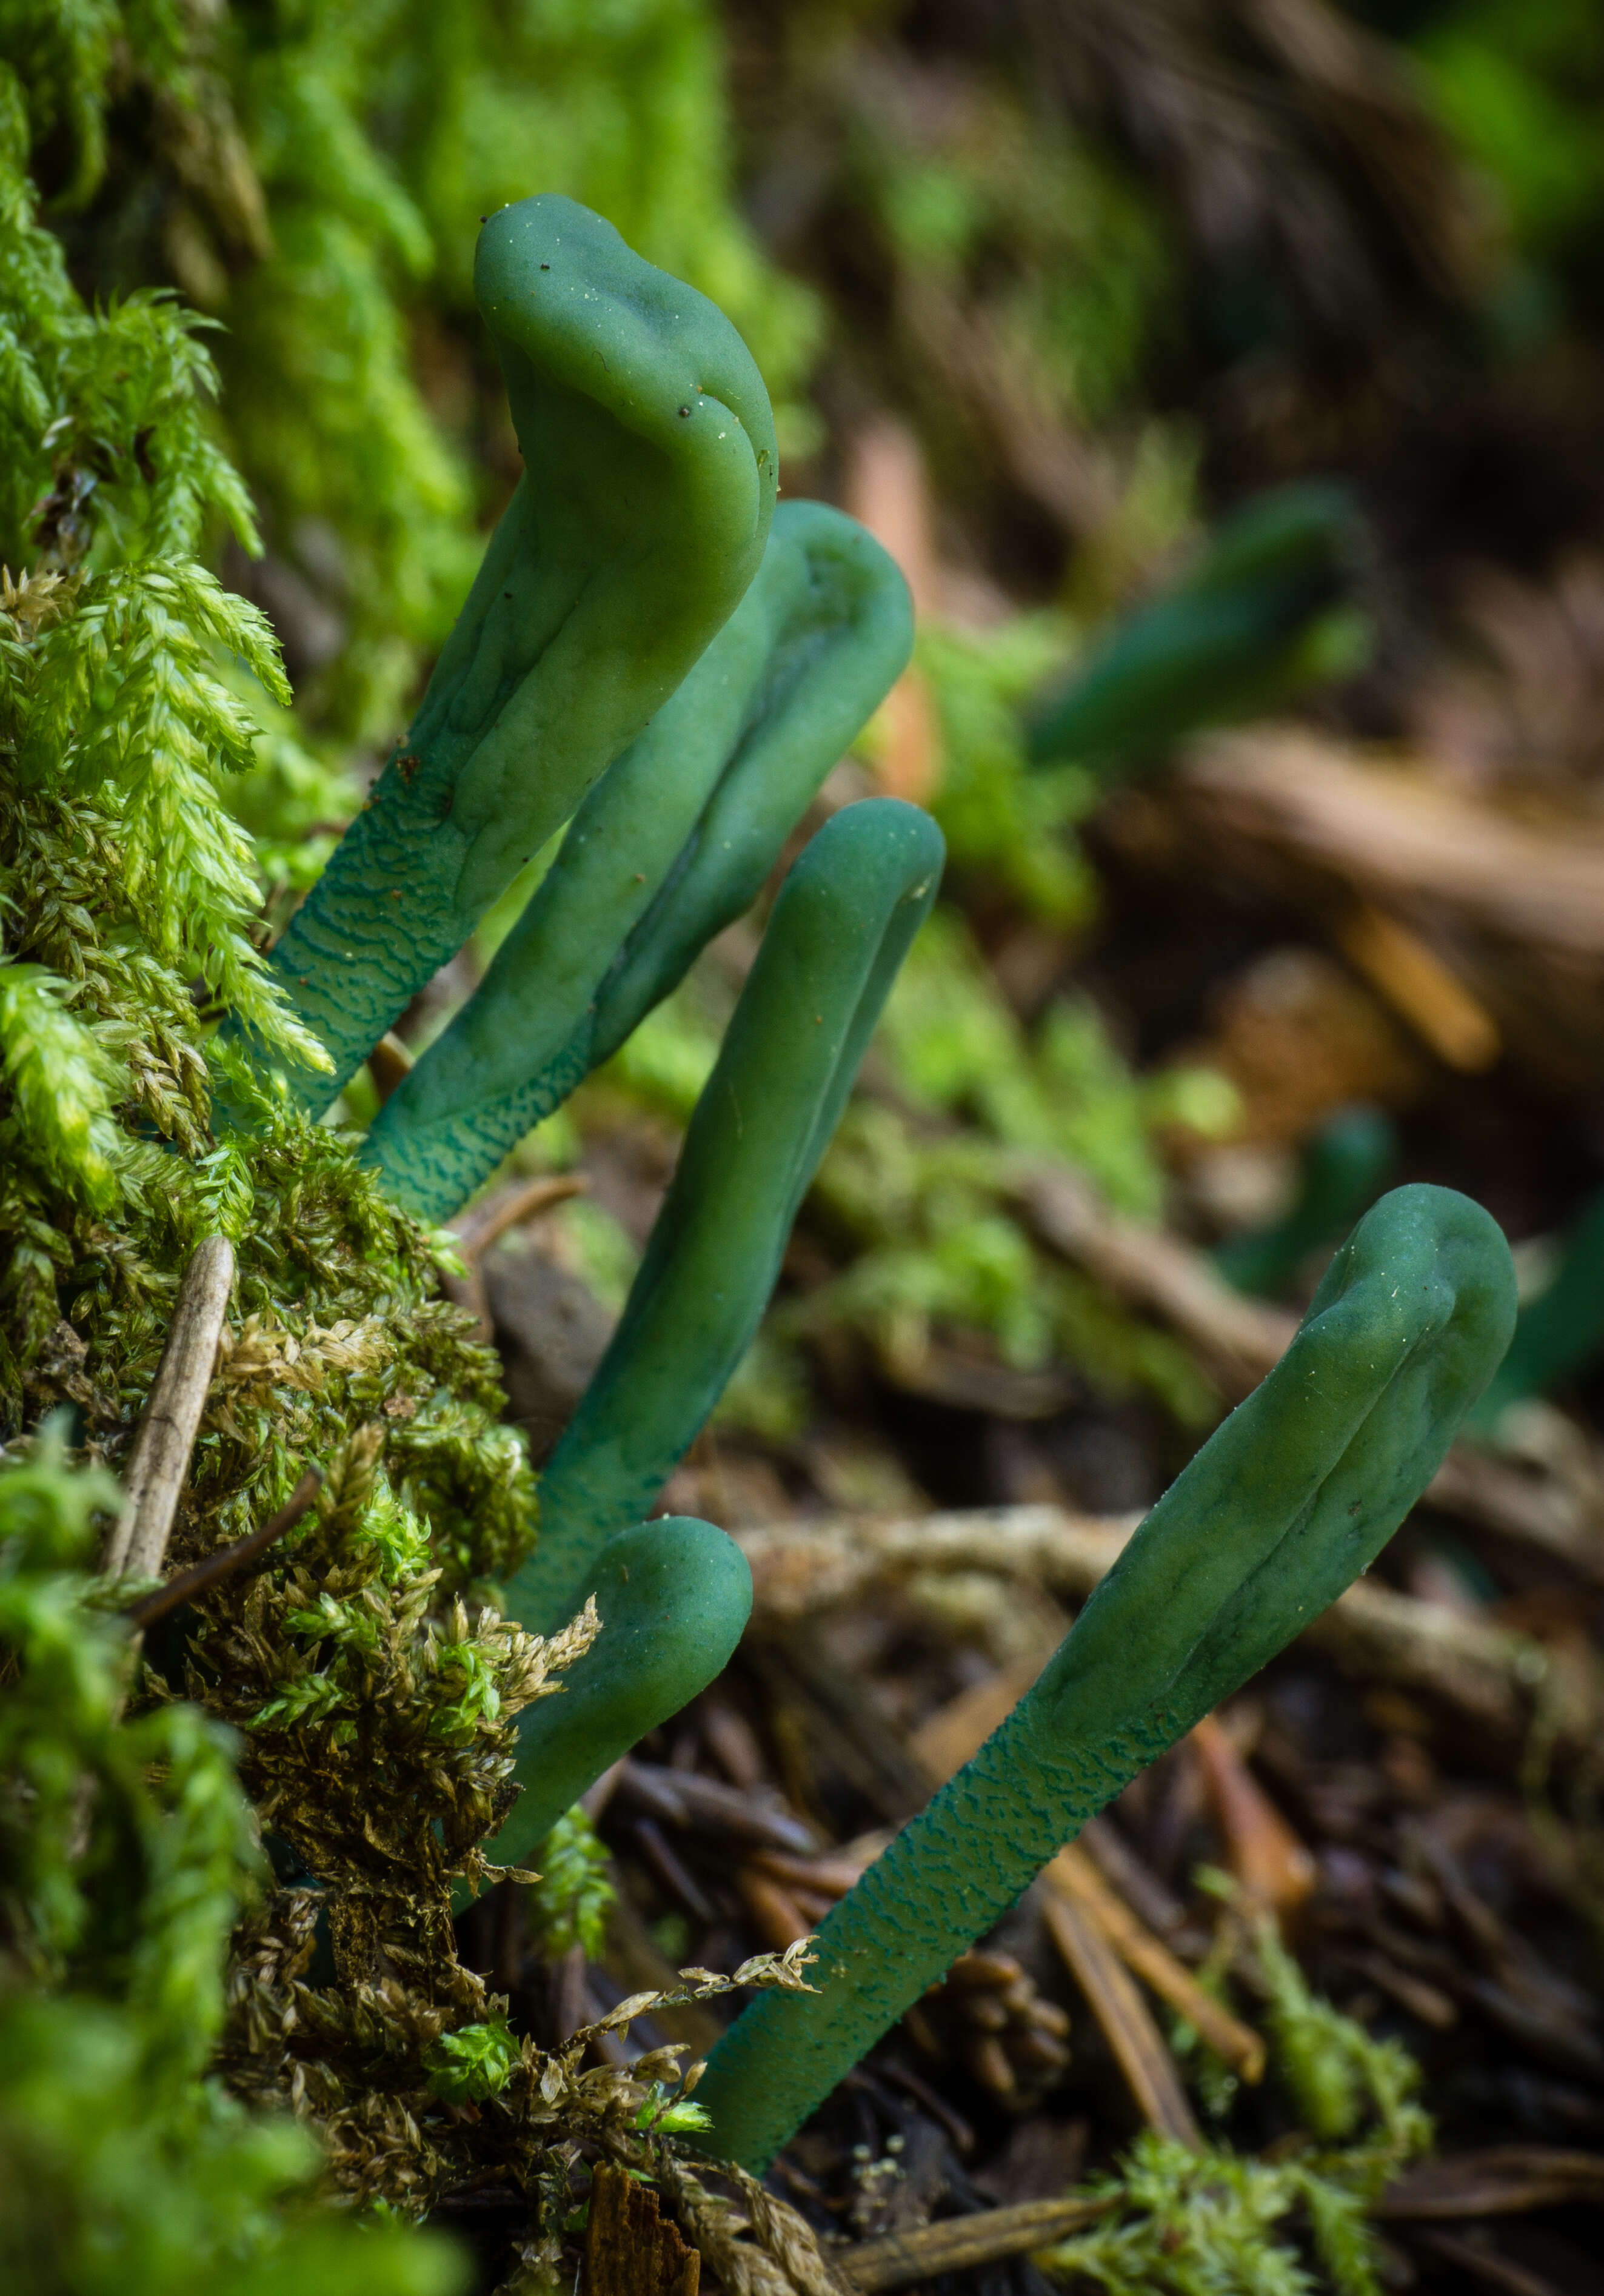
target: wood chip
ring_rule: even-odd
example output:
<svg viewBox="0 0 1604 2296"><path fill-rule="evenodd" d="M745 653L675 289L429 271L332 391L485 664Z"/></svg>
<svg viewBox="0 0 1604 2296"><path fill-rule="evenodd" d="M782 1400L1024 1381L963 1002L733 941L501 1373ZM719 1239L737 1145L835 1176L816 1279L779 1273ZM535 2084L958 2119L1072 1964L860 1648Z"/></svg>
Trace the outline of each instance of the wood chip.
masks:
<svg viewBox="0 0 1604 2296"><path fill-rule="evenodd" d="M699 2296L700 2256L684 2242L675 2226L661 2218L657 2193L622 2169L602 2160L593 2172L585 2251L586 2296Z"/></svg>

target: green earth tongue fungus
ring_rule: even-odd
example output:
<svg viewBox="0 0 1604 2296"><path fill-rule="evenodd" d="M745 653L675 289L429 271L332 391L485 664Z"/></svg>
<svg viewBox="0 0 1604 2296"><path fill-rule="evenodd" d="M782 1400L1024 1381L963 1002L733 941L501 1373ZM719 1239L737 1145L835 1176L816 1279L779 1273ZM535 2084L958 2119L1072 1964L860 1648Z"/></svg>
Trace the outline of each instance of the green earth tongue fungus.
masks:
<svg viewBox="0 0 1604 2296"><path fill-rule="evenodd" d="M509 1606L536 1631L552 1631L584 1602L602 1546L615 1530L643 1513L706 1418L753 1336L773 1287L794 1216L832 1132L896 972L934 898L945 852L939 831L927 815L896 800L872 800L844 808L816 835L789 873L684 1142L679 1163L613 1339L541 1480L541 1545L508 1585Z"/></svg>
<svg viewBox="0 0 1604 2296"><path fill-rule="evenodd" d="M814 1994L767 1996L748 2007L714 2050L696 2095L712 2120L703 2144L757 2171L892 2023L1008 1910L1045 1862L1139 1772L1258 1669L1370 1564L1435 1472L1461 1421L1496 1369L1514 1324L1516 1282L1502 1232L1483 1209L1453 1192L1419 1185L1394 1192L1375 1207L1338 1252L1287 1355L1206 1445L1141 1526L1037 1683L978 1754L891 1844L820 1928Z"/></svg>
<svg viewBox="0 0 1604 2296"><path fill-rule="evenodd" d="M1301 1154L1297 1195L1284 1217L1264 1227L1233 1237L1217 1248L1212 1257L1222 1274L1240 1291L1276 1299L1289 1290L1313 1253L1338 1239L1377 1197L1397 1157L1396 1130L1385 1111L1362 1103L1337 1109L1305 1144Z"/></svg>
<svg viewBox="0 0 1604 2296"><path fill-rule="evenodd" d="M560 195L543 195L502 209L479 234L474 290L501 359L526 472L498 527L409 734L273 955L274 971L333 1060L332 1074L299 1070L287 1080L308 1109L324 1108L415 993L462 944L480 916L670 695L739 603L760 562L776 497L776 453L771 411L758 371L733 327L709 300L639 258L607 222Z"/></svg>
<svg viewBox="0 0 1604 2296"><path fill-rule="evenodd" d="M1604 1193L1591 1196L1567 1234L1552 1279L1520 1313L1508 1353L1472 1418L1473 1430L1483 1436L1493 1434L1502 1414L1515 1404L1546 1392L1588 1368L1604 1347Z"/></svg>
<svg viewBox="0 0 1604 2296"><path fill-rule="evenodd" d="M1179 740L1198 729L1265 713L1311 683L1353 671L1369 642L1351 603L1364 555L1365 532L1355 502L1343 487L1310 480L1278 488L1249 500L1215 532L1199 564L1174 586L1131 611L1093 644L1033 715L1029 753L1038 765L1076 760L1110 776L1162 756Z"/></svg>
<svg viewBox="0 0 1604 2296"><path fill-rule="evenodd" d="M586 1592L594 1594L603 1628L590 1650L564 1675L561 1690L528 1708L520 1718L515 1775L521 1796L501 1831L483 1849L492 1864L524 1864L561 1815L613 1761L682 1708L723 1670L741 1638L751 1605L751 1580L745 1557L724 1531L693 1518L665 1517L633 1527L608 1541L595 1559Z"/></svg>
<svg viewBox="0 0 1604 2296"><path fill-rule="evenodd" d="M797 819L906 663L912 636L907 586L888 555L855 521L823 504L797 501L777 509L762 565L745 598L674 694L591 791L569 830L558 857L468 1004L379 1112L363 1153L379 1167L389 1192L421 1218L445 1219L678 981L703 945L750 905Z"/></svg>

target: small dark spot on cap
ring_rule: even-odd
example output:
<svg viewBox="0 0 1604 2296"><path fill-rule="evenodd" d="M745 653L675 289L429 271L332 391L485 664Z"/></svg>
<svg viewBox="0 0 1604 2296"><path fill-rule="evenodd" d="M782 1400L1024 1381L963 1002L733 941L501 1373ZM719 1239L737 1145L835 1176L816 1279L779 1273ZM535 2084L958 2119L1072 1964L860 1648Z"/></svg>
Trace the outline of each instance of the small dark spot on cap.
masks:
<svg viewBox="0 0 1604 2296"><path fill-rule="evenodd" d="M544 271L548 271L551 267L550 264L546 262L542 262L539 266Z"/></svg>
<svg viewBox="0 0 1604 2296"><path fill-rule="evenodd" d="M689 418L692 409L687 406L683 406L678 408L678 414L681 418Z"/></svg>

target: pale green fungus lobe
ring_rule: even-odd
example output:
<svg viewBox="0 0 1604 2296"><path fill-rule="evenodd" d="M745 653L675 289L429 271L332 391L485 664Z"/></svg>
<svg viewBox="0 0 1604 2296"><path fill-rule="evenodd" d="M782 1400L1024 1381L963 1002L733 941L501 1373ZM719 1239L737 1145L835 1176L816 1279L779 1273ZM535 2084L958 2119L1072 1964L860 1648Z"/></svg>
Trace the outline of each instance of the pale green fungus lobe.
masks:
<svg viewBox="0 0 1604 2296"><path fill-rule="evenodd" d="M332 1077L299 1070L290 1081L308 1107L323 1107L487 908L664 703L736 606L760 564L776 495L776 452L771 412L759 373L736 331L709 300L638 258L607 222L563 197L545 194L502 209L479 234L474 290L500 357L525 468L408 734L274 955L274 972L333 1059Z"/></svg>
<svg viewBox="0 0 1604 2296"><path fill-rule="evenodd" d="M1290 1288L1313 1254L1339 1238L1378 1196L1397 1156L1397 1131L1384 1110L1362 1103L1336 1109L1302 1148L1297 1197L1281 1219L1232 1238L1215 1250L1214 1260L1229 1282L1245 1292L1276 1298Z"/></svg>
<svg viewBox="0 0 1604 2296"><path fill-rule="evenodd" d="M542 1541L508 1587L511 1607L538 1631L552 1631L584 1601L599 1548L614 1530L643 1514L711 1410L755 1332L777 1275L792 1221L838 1119L897 968L934 898L945 854L940 832L927 815L896 800L872 800L844 808L819 832L790 871L686 1136L678 1166L613 1339L541 1480Z"/></svg>
<svg viewBox="0 0 1604 2296"><path fill-rule="evenodd" d="M1604 1193L1602 1190L1588 1199L1565 1239L1551 1281L1521 1309L1509 1350L1473 1417L1477 1431L1491 1434L1503 1413L1515 1404L1543 1394L1589 1368L1604 1348Z"/></svg>
<svg viewBox="0 0 1604 2296"><path fill-rule="evenodd" d="M1364 533L1356 505L1345 488L1319 480L1274 489L1248 502L1216 530L1199 563L1178 583L1123 618L1090 649L1035 715L1029 753L1038 764L1074 759L1111 775L1153 758L1197 728L1240 720L1278 707L1308 683L1354 670L1369 644L1365 628L1349 603L1363 559Z"/></svg>
<svg viewBox="0 0 1604 2296"><path fill-rule="evenodd" d="M651 1730L676 1713L721 1673L736 1648L749 1614L752 1593L749 1569L740 1549L721 1529L693 1518L666 1517L632 1527L608 1541L595 1559L585 1593L594 1595L602 1628L590 1650L561 1677L561 1688L527 1707L520 1721L516 1770L520 1799L484 1854L494 1864L521 1866L561 1816L610 1766Z"/></svg>
<svg viewBox="0 0 1604 2296"><path fill-rule="evenodd" d="M749 2006L714 2051L697 2097L711 2116L711 2149L758 2169L890 2025L1005 1913L1044 1864L1136 1774L1251 1676L1367 1568L1425 1487L1506 1349L1515 1314L1514 1273L1503 1235L1485 1210L1453 1192L1416 1185L1386 1196L1338 1252L1286 1356L1200 1451L1138 1529L1038 1682L976 1756L894 1841L820 1928L814 1995L770 1996Z"/></svg>
<svg viewBox="0 0 1604 2296"><path fill-rule="evenodd" d="M888 556L856 522L821 503L795 502L777 509L762 565L744 599L669 701L591 791L567 832L558 857L467 1004L379 1113L364 1149L392 1195L421 1218L446 1218L679 980L702 946L750 904L807 803L904 668L912 642L907 585Z"/></svg>

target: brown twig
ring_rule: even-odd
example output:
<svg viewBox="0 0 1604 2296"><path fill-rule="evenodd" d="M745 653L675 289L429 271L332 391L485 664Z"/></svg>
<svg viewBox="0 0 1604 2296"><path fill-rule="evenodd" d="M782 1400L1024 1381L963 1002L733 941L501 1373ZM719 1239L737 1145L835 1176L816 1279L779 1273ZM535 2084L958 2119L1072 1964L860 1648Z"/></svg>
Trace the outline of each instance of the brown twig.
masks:
<svg viewBox="0 0 1604 2296"><path fill-rule="evenodd" d="M1215 1715L1201 1720L1190 1734L1190 1745L1201 1767L1207 1790L1227 1849L1225 1862L1250 1906L1285 1917L1303 1904L1314 1888L1317 1876L1313 1857L1259 1786Z"/></svg>
<svg viewBox="0 0 1604 2296"><path fill-rule="evenodd" d="M227 1238L217 1234L204 1239L194 1252L180 1284L172 1323L155 1379L123 1473L125 1505L107 1541L102 1566L107 1575L132 1574L145 1579L160 1574L215 1366L234 1274L234 1255Z"/></svg>
<svg viewBox="0 0 1604 2296"><path fill-rule="evenodd" d="M1052 1940L1087 2001L1107 2040L1140 2112L1150 2126L1192 2150L1201 2149L1201 2136L1185 2095L1174 2062L1135 1983L1101 1931L1078 1903L1050 1888L1043 1896L1043 1916Z"/></svg>
<svg viewBox="0 0 1604 2296"><path fill-rule="evenodd" d="M323 1479L320 1470L313 1466L303 1473L286 1504L265 1523L238 1541L201 1559L131 1606L127 1614L134 1627L143 1629L261 1555L299 1522L314 1505Z"/></svg>
<svg viewBox="0 0 1604 2296"><path fill-rule="evenodd" d="M1191 1973L1125 1904L1077 1844L1060 1851L1045 1873L1048 1888L1070 1898L1086 1914L1125 1964L1197 2030L1205 2042L1251 2085L1262 2079L1266 2056L1261 2038L1207 1994Z"/></svg>
<svg viewBox="0 0 1604 2296"><path fill-rule="evenodd" d="M565 1200L589 1191L590 1182L583 1174L543 1177L495 1195L462 1216L456 1230L458 1246L466 1271L462 1276L441 1271L440 1283L445 1296L476 1317L478 1339L487 1347L495 1341L495 1328L480 1262L492 1244L513 1228L527 1223Z"/></svg>
<svg viewBox="0 0 1604 2296"><path fill-rule="evenodd" d="M581 1172L536 1177L479 1208L477 1216L466 1216L458 1230L462 1258L471 1264L481 1258L502 1236L561 1202L589 1192L591 1181Z"/></svg>
<svg viewBox="0 0 1604 2296"><path fill-rule="evenodd" d="M836 2269L854 2289L864 2291L893 2290L1040 2250L1095 2221L1114 2205L1114 2198L1044 2200L978 2212L866 2240L832 2258Z"/></svg>

